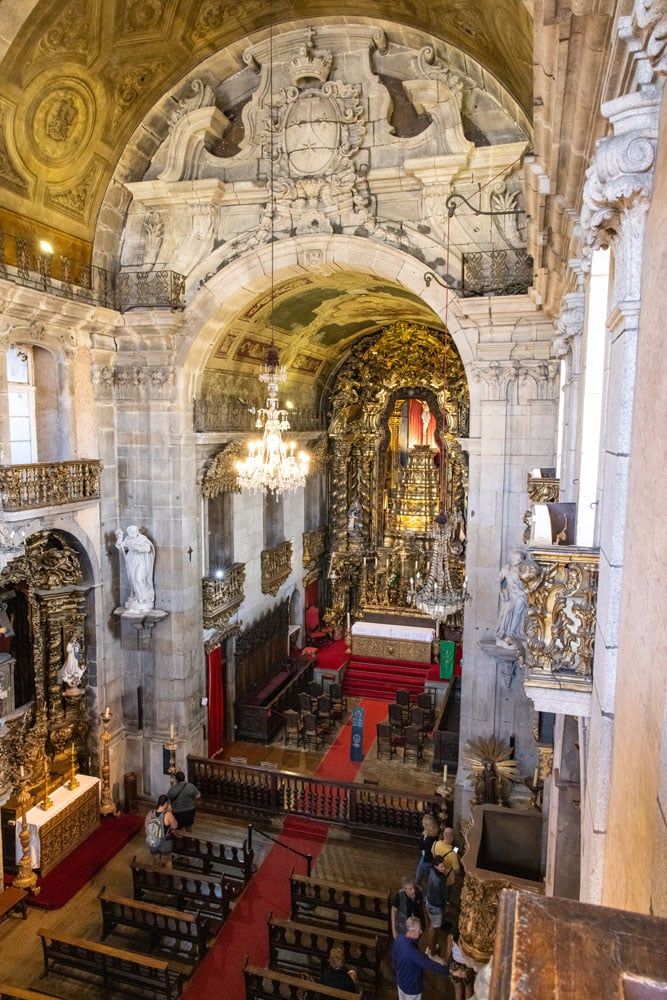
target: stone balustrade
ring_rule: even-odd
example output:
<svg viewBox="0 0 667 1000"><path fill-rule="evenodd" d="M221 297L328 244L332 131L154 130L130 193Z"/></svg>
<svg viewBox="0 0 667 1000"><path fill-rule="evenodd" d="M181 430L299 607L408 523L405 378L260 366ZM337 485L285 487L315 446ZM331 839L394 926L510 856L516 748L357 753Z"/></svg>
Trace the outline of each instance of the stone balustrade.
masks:
<svg viewBox="0 0 667 1000"><path fill-rule="evenodd" d="M325 530L322 528L303 533L303 561L304 569L311 569L321 558L325 550Z"/></svg>
<svg viewBox="0 0 667 1000"><path fill-rule="evenodd" d="M202 581L203 607L203 622L205 628L223 628L238 609L244 600L245 564L235 563L222 571L222 575L205 577Z"/></svg>
<svg viewBox="0 0 667 1000"><path fill-rule="evenodd" d="M528 606L524 624L525 636L521 660L526 668L525 685L530 698L534 697L528 689L542 687L583 691L591 691L594 648L599 560L599 550L570 546L555 546L548 548L531 548L522 575L528 593Z"/></svg>
<svg viewBox="0 0 667 1000"><path fill-rule="evenodd" d="M292 541L284 541L274 548L261 551L261 586L262 592L275 596L280 586L289 577L292 566Z"/></svg>
<svg viewBox="0 0 667 1000"><path fill-rule="evenodd" d="M0 502L5 513L100 499L100 480L102 464L99 460L77 460L61 462L0 466Z"/></svg>
<svg viewBox="0 0 667 1000"><path fill-rule="evenodd" d="M534 504L541 503L554 503L559 501L560 482L559 478L532 477L529 473L527 480L527 490L530 501Z"/></svg>

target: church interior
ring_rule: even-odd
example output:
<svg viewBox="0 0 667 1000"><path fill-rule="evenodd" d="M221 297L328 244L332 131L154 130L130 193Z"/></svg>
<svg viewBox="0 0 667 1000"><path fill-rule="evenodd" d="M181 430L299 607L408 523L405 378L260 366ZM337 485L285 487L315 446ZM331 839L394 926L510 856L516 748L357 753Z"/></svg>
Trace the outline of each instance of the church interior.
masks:
<svg viewBox="0 0 667 1000"><path fill-rule="evenodd" d="M663 334L667 295L667 0L5 0L0 3L0 998L300 1000L437 1000L653 1000L667 992L667 444L667 375Z"/></svg>

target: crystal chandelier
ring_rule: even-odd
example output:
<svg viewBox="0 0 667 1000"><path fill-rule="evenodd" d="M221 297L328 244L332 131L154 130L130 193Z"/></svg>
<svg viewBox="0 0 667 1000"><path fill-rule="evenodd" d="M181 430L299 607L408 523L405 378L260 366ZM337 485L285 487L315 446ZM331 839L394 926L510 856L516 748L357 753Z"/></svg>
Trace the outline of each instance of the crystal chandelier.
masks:
<svg viewBox="0 0 667 1000"><path fill-rule="evenodd" d="M268 394L265 407L259 409L255 426L263 432L261 440L248 441L248 455L245 460L236 463L238 483L242 490L272 493L277 496L294 491L305 485L310 458L304 451L295 456L295 443L285 443L282 434L290 429L286 410L278 408L278 387L286 381L286 368L279 365L279 357L274 342L273 325L271 331L271 342L266 365L260 370L259 381L267 386ZM271 24L270 29L269 88L270 95L269 112L269 161L271 279L270 317L273 317L274 297L274 228L275 206L274 171L273 74L273 32Z"/></svg>
<svg viewBox="0 0 667 1000"><path fill-rule="evenodd" d="M287 416L287 411L278 407L278 386L286 381L286 368L279 365L278 354L273 343L269 351L267 365L262 367L259 380L268 386L268 396L265 407L259 409L255 426L263 431L260 441L250 441L248 445L248 455L246 459L237 463L238 483L242 490L272 492L277 495L297 490L305 484L309 466L309 456L303 452L295 453L295 443L286 443L282 434L290 428Z"/></svg>

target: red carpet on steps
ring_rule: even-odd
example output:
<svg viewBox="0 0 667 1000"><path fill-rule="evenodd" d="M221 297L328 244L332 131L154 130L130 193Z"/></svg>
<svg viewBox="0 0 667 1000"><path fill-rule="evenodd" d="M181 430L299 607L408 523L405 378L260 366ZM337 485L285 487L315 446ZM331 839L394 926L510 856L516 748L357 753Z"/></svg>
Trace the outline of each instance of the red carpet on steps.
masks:
<svg viewBox="0 0 667 1000"><path fill-rule="evenodd" d="M103 819L101 825L74 851L43 878L38 881L41 890L38 896L30 895L28 901L31 906L49 909L56 909L63 906L102 868L143 828L144 820L142 816L131 814L122 814L117 816ZM7 875L5 880L8 884L12 877Z"/></svg>
<svg viewBox="0 0 667 1000"><path fill-rule="evenodd" d="M268 940L266 925L270 912L280 918L288 918L290 909L289 876L293 870L306 873L306 861L275 844L241 895L212 947L193 975L184 994L186 1000L212 1000L219 997L225 1000L243 1000L245 993L242 970L247 957L253 965L265 966L268 960ZM327 840L328 824L296 817L287 817L278 838L279 842L307 854L312 854L315 863ZM342 729L332 747L328 750L316 772L316 776L347 781L353 780L361 765L349 761L351 723L347 722ZM387 713L387 703L361 701L365 710L363 752L365 756L375 739L377 722L385 718Z"/></svg>
<svg viewBox="0 0 667 1000"><path fill-rule="evenodd" d="M317 649L316 656L318 667L331 670L336 670L343 664L348 657L350 651L344 638L333 642L329 645Z"/></svg>
<svg viewBox="0 0 667 1000"><path fill-rule="evenodd" d="M344 680L344 692L350 696L382 699L394 702L396 690L401 689L409 691L413 701L423 692L431 664L412 661L404 661L369 657L351 656Z"/></svg>

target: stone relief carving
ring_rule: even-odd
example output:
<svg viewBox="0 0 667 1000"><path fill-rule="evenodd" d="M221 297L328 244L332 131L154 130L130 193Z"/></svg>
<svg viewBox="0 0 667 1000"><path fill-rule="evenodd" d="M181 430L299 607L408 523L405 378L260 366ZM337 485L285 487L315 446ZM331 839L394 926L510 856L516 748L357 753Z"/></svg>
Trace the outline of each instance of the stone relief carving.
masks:
<svg viewBox="0 0 667 1000"><path fill-rule="evenodd" d="M145 365L122 365L114 367L93 363L91 367L95 398L110 398L114 396L119 399L139 399L144 394L153 399L169 399L176 380L175 368L170 365L149 366Z"/></svg>
<svg viewBox="0 0 667 1000"><path fill-rule="evenodd" d="M632 16L619 18L618 23L620 36L628 41L634 49L639 42L641 56L648 61L654 73L664 76L667 72L667 7L664 0L635 0L634 8Z"/></svg>
<svg viewBox="0 0 667 1000"><path fill-rule="evenodd" d="M162 24L167 6L167 0L120 0L117 13L117 24L122 35L134 35L159 28Z"/></svg>
<svg viewBox="0 0 667 1000"><path fill-rule="evenodd" d="M134 60L123 63L117 62L110 62L104 75L112 91L112 113L111 128L115 129L121 119L142 93L148 89L156 79L163 75L168 65L164 59L157 58L138 62Z"/></svg>
<svg viewBox="0 0 667 1000"><path fill-rule="evenodd" d="M583 291L574 291L566 294L563 298L563 303L557 324L558 335L555 339L553 345L553 354L559 358L564 357L569 353L571 340L582 336L584 324L585 295Z"/></svg>
<svg viewBox="0 0 667 1000"><path fill-rule="evenodd" d="M0 183L23 192L27 189L27 183L18 171L15 165L8 146L7 142L5 129L8 116L6 111L0 106Z"/></svg>
<svg viewBox="0 0 667 1000"><path fill-rule="evenodd" d="M509 387L517 383L527 392L524 401L531 399L547 400L555 398L558 390L559 370L558 361L526 361L517 362L478 362L473 365L471 371L472 380L482 385L482 399L499 401L508 399Z"/></svg>
<svg viewBox="0 0 667 1000"><path fill-rule="evenodd" d="M215 102L215 95L213 89L201 79L194 79L190 84L191 95L187 97L183 97L177 100L177 106L169 117L169 126L171 131L185 115L192 111L205 107L212 106Z"/></svg>
<svg viewBox="0 0 667 1000"><path fill-rule="evenodd" d="M47 186L46 203L55 206L65 213L76 218L85 219L89 211L93 195L101 175L102 169L100 164L95 160L84 174L80 181L73 186L63 190L50 185Z"/></svg>
<svg viewBox="0 0 667 1000"><path fill-rule="evenodd" d="M47 166L56 166L77 156L90 136L95 117L93 96L86 84L76 78L66 78L51 82L38 93L29 110L29 135L33 154Z"/></svg>
<svg viewBox="0 0 667 1000"><path fill-rule="evenodd" d="M144 231L144 258L147 263L155 264L158 259L164 236L164 222L160 213L152 209L144 219L143 227Z"/></svg>
<svg viewBox="0 0 667 1000"><path fill-rule="evenodd" d="M64 53L85 57L88 63L96 50L95 39L97 32L97 13L95 0L71 0L71 2L60 8L60 13L49 26L33 49L25 65L30 66L36 62L42 62L54 53Z"/></svg>

